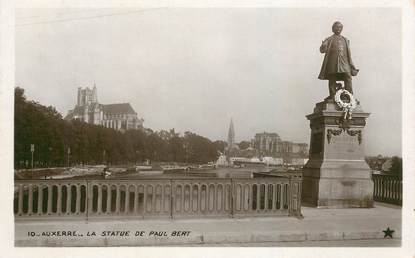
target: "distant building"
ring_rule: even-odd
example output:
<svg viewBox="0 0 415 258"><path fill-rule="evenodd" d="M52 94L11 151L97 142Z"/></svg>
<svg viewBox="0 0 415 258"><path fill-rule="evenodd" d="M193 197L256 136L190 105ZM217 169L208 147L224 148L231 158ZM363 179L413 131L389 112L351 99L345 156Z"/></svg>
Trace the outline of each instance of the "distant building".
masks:
<svg viewBox="0 0 415 258"><path fill-rule="evenodd" d="M266 157L283 158L285 163L292 163L294 159L308 158L308 144L304 143L294 143L290 141L283 141L277 133L270 133L264 132L262 133L257 133L251 141L251 145L255 149L258 156L262 157ZM296 160L295 163L299 162Z"/></svg>
<svg viewBox="0 0 415 258"><path fill-rule="evenodd" d="M251 144L255 150L256 149L258 153L258 155L263 156L277 156L279 152L280 153L281 153L282 143L280 136L276 133L269 133L265 132L263 133L257 133L251 143Z"/></svg>
<svg viewBox="0 0 415 258"><path fill-rule="evenodd" d="M229 127L228 136L227 147L225 152L228 159L229 161L229 157L233 157L238 153L239 149L238 145L235 144L235 132L234 127L233 120L231 119Z"/></svg>
<svg viewBox="0 0 415 258"><path fill-rule="evenodd" d="M95 85L92 90L88 88L83 89L79 87L77 97L77 103L74 109L69 111L65 119L68 120L76 119L90 124L99 125L109 128L122 131L130 129L139 129L143 128L143 119L137 117L137 114L129 103L107 104L99 104L97 96L97 89Z"/></svg>
<svg viewBox="0 0 415 258"><path fill-rule="evenodd" d="M284 163L282 158L267 157L263 157L263 162L268 165L283 165L283 163Z"/></svg>
<svg viewBox="0 0 415 258"><path fill-rule="evenodd" d="M219 166L227 166L229 165L229 161L228 163L226 156L221 154L218 158L217 162L216 160L216 165Z"/></svg>

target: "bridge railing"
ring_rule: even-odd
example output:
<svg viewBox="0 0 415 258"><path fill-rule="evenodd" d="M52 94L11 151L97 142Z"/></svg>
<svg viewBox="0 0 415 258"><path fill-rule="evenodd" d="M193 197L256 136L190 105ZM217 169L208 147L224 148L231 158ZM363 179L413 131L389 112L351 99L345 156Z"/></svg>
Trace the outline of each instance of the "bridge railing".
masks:
<svg viewBox="0 0 415 258"><path fill-rule="evenodd" d="M83 219L112 217L141 219L150 218L211 217L276 216L301 216L301 180L286 178L261 178L243 179L202 178L198 179L165 179L143 180L15 180L14 213L16 219L65 218L79 218Z"/></svg>
<svg viewBox="0 0 415 258"><path fill-rule="evenodd" d="M393 204L402 205L402 177L393 175L380 175L372 174L372 178L374 182L374 200L376 201L389 203Z"/></svg>

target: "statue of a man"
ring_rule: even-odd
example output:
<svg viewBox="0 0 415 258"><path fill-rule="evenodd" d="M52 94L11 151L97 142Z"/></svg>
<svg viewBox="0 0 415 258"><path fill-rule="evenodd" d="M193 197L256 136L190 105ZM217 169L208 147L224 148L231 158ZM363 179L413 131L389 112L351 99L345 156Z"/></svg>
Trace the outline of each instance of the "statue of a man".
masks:
<svg viewBox="0 0 415 258"><path fill-rule="evenodd" d="M356 76L359 71L354 65L352 61L351 54L349 46L350 44L348 39L340 35L344 26L337 20L332 26L332 30L334 34L323 41L320 47L320 52L325 54L324 59L320 73L318 78L322 80L329 80L329 98L334 98L336 91L337 81L344 81L345 89L353 94L352 85L352 76Z"/></svg>

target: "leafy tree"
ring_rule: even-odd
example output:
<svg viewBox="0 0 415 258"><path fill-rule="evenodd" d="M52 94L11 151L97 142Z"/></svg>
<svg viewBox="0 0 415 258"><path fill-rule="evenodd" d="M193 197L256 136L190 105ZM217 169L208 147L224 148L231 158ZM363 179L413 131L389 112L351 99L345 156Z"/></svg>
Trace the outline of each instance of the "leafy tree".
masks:
<svg viewBox="0 0 415 258"><path fill-rule="evenodd" d="M390 170L391 173L397 175L402 176L402 158L401 158L397 156L393 156L392 159Z"/></svg>
<svg viewBox="0 0 415 258"><path fill-rule="evenodd" d="M248 149L246 148L250 147L250 142L248 141L241 141L238 145L241 150Z"/></svg>
<svg viewBox="0 0 415 258"><path fill-rule="evenodd" d="M226 142L221 140L216 140L218 141L214 141L213 144L214 148L218 151L222 153L226 152L225 151L226 146L227 148L227 144Z"/></svg>
<svg viewBox="0 0 415 258"><path fill-rule="evenodd" d="M147 159L154 161L204 163L215 160L218 155L218 151L224 152L224 142L220 141L212 143L209 139L187 131L183 137L173 129L156 132L148 128L141 130L129 130L122 132L101 126L88 124L77 120L68 121L62 120L62 115L58 113L54 107L45 107L36 102L27 100L23 88L15 87L15 151L14 160L16 168L30 167L31 154L30 145L35 144L34 158L36 167L43 166L66 166L69 160L70 165L79 164L100 164L104 163L117 164L139 163Z"/></svg>

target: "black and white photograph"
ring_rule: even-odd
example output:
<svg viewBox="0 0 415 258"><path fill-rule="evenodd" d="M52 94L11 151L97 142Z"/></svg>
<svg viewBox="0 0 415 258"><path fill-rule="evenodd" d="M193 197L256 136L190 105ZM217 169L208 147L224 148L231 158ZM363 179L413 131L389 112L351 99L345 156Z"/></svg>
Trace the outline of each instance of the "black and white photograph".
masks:
<svg viewBox="0 0 415 258"><path fill-rule="evenodd" d="M10 169L2 171L9 174L7 206L12 220L11 248L22 250L32 247L65 247L75 251L79 247L100 247L100 252L116 247L158 247L167 255L166 247L194 247L201 255L211 247L226 247L226 251L238 247L273 247L276 254L283 248L305 252L311 247L323 250L338 246L348 250L370 247L365 257L382 257L369 252L396 250L396 257L414 256L414 239L407 241L414 222L405 223L408 217L413 221L413 203L408 203L404 194L415 182L408 183L406 174L413 173L406 162L413 163L408 142L405 103L413 92L405 89L405 14L402 5L348 6L283 6L263 5L241 6L107 5L73 6L61 4L55 5L17 5L13 14L14 84L8 85L11 125ZM310 257L320 257L318 251L313 251Z"/></svg>

